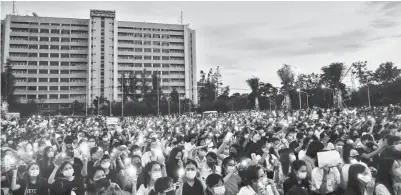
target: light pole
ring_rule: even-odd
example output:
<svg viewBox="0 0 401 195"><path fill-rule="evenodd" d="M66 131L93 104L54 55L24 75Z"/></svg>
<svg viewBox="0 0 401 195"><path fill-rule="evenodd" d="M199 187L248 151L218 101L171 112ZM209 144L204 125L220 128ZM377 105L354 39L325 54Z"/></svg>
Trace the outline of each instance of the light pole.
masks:
<svg viewBox="0 0 401 195"><path fill-rule="evenodd" d="M302 106L301 101L301 90L298 88L296 91L298 92L299 98L299 109L301 110L302 109L301 104Z"/></svg>
<svg viewBox="0 0 401 195"><path fill-rule="evenodd" d="M324 85L321 85L321 88L324 89L328 89L332 91L333 95L333 108L335 108L335 91L333 89L329 88Z"/></svg>
<svg viewBox="0 0 401 195"><path fill-rule="evenodd" d="M370 94L370 90L369 83L367 85L368 95L368 99L369 109L371 106Z"/></svg>
<svg viewBox="0 0 401 195"><path fill-rule="evenodd" d="M296 90L300 93L304 93L306 95L307 99L307 108L309 108L309 96L307 92L300 90L302 89L298 89Z"/></svg>

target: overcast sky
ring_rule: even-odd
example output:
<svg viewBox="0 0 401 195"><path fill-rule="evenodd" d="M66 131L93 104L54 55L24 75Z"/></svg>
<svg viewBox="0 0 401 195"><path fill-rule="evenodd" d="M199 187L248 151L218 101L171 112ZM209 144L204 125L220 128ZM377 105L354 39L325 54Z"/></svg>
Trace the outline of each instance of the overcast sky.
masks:
<svg viewBox="0 0 401 195"><path fill-rule="evenodd" d="M116 20L170 23L178 23L181 10L184 14L184 23L189 23L191 28L195 29L197 33L197 68L204 71L219 66L223 77L223 84L232 86L231 92L249 92L248 87L244 80L253 76L258 76L263 82L270 82L275 85L279 85L280 81L277 75L277 69L284 64L294 65L302 73L320 72L320 68L333 62L343 62L348 65L355 61L367 61L370 68L375 69L381 62L392 61L401 68L401 2L16 2L16 6L20 15L30 14L35 11L39 16L81 18L89 18L89 9L97 9L116 10ZM12 2L1 2L1 19L12 12Z"/></svg>

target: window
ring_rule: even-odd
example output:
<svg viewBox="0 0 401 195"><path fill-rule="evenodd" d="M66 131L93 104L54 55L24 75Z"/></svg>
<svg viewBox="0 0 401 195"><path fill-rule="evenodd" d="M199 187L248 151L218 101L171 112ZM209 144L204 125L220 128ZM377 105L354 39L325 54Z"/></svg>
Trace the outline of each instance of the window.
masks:
<svg viewBox="0 0 401 195"><path fill-rule="evenodd" d="M151 63L145 63L144 66L147 67L152 67Z"/></svg>
<svg viewBox="0 0 401 195"><path fill-rule="evenodd" d="M36 61L28 61L28 65L35 65L35 66L39 63Z"/></svg>
<svg viewBox="0 0 401 195"><path fill-rule="evenodd" d="M49 54L47 53L41 53L40 52L39 57L49 57Z"/></svg>
<svg viewBox="0 0 401 195"><path fill-rule="evenodd" d="M61 69L60 74L69 74L69 70L62 70Z"/></svg>
<svg viewBox="0 0 401 195"><path fill-rule="evenodd" d="M169 56L162 56L162 60L169 60Z"/></svg>
<svg viewBox="0 0 401 195"><path fill-rule="evenodd" d="M28 82L37 82L37 79L35 78L28 78Z"/></svg>
<svg viewBox="0 0 401 195"><path fill-rule="evenodd" d="M142 44L147 45L151 45L151 41L144 41L144 43Z"/></svg>
<svg viewBox="0 0 401 195"><path fill-rule="evenodd" d="M153 49L153 52L156 53L160 53L162 51L159 49Z"/></svg>
<svg viewBox="0 0 401 195"><path fill-rule="evenodd" d="M156 63L152 65L154 66L152 67L156 68L160 68L162 66L160 64Z"/></svg>
<svg viewBox="0 0 401 195"><path fill-rule="evenodd" d="M169 75L169 72L167 71L162 71L162 75Z"/></svg>
<svg viewBox="0 0 401 195"><path fill-rule="evenodd" d="M142 56L135 55L134 58L135 59L142 59Z"/></svg>
<svg viewBox="0 0 401 195"><path fill-rule="evenodd" d="M50 40L52 42L59 42L60 41L59 37L51 37Z"/></svg>
<svg viewBox="0 0 401 195"><path fill-rule="evenodd" d="M51 61L50 64L50 66L58 66L59 64L59 62L57 61Z"/></svg>
<svg viewBox="0 0 401 195"><path fill-rule="evenodd" d="M47 95L38 95L38 99L47 99ZM47 86L46 89L47 91ZM39 88L39 90L40 90L40 89Z"/></svg>
<svg viewBox="0 0 401 195"><path fill-rule="evenodd" d="M48 74L48 70L39 69L39 74Z"/></svg>
<svg viewBox="0 0 401 195"><path fill-rule="evenodd" d="M37 74L37 70L35 69L28 69L28 74ZM36 81L35 80L35 82L36 82Z"/></svg>
<svg viewBox="0 0 401 195"><path fill-rule="evenodd" d="M142 45L142 41L138 40L136 40L132 43L135 45Z"/></svg>
<svg viewBox="0 0 401 195"><path fill-rule="evenodd" d="M69 50L71 48L67 45L61 45L61 50Z"/></svg>
<svg viewBox="0 0 401 195"><path fill-rule="evenodd" d="M50 74L58 74L60 72L57 70L50 70Z"/></svg>
<svg viewBox="0 0 401 195"><path fill-rule="evenodd" d="M67 86L60 86L60 90L69 90L69 87Z"/></svg>
<svg viewBox="0 0 401 195"><path fill-rule="evenodd" d="M62 78L61 77L60 82L69 82L69 78Z"/></svg>
<svg viewBox="0 0 401 195"><path fill-rule="evenodd" d="M49 99L58 99L58 95L56 94L50 94L49 97Z"/></svg>
<svg viewBox="0 0 401 195"><path fill-rule="evenodd" d="M68 99L68 97L69 99L68 94L60 94L60 99Z"/></svg>
<svg viewBox="0 0 401 195"><path fill-rule="evenodd" d="M50 57L54 58L58 58L59 57L59 53L52 53L51 52Z"/></svg>
<svg viewBox="0 0 401 195"><path fill-rule="evenodd" d="M62 53L61 56L61 58L69 58L69 54L67 53L68 54Z"/></svg>
<svg viewBox="0 0 401 195"><path fill-rule="evenodd" d="M39 82L48 82L48 78L39 78Z"/></svg>
<svg viewBox="0 0 401 195"><path fill-rule="evenodd" d="M153 56L153 60L160 60L160 56Z"/></svg>
<svg viewBox="0 0 401 195"><path fill-rule="evenodd" d="M49 90L58 90L58 86L51 86L50 85Z"/></svg>
<svg viewBox="0 0 401 195"><path fill-rule="evenodd" d="M49 66L48 65L48 61L39 61L39 65Z"/></svg>
<svg viewBox="0 0 401 195"><path fill-rule="evenodd" d="M38 37L29 37L29 41L38 41Z"/></svg>
<svg viewBox="0 0 401 195"><path fill-rule="evenodd" d="M142 52L143 51L142 48L135 48L134 51L137 52Z"/></svg>
<svg viewBox="0 0 401 195"><path fill-rule="evenodd" d="M36 53L30 53L29 52L28 57L37 57L39 55Z"/></svg>
<svg viewBox="0 0 401 195"><path fill-rule="evenodd" d="M135 63L134 66L137 67L142 67L142 63Z"/></svg>
<svg viewBox="0 0 401 195"><path fill-rule="evenodd" d="M40 41L49 41L49 37L40 37Z"/></svg>
<svg viewBox="0 0 401 195"><path fill-rule="evenodd" d="M52 45L51 44L50 49L55 50L59 50L59 46L57 45Z"/></svg>
<svg viewBox="0 0 401 195"><path fill-rule="evenodd" d="M58 82L58 78L50 78L50 82Z"/></svg>
<svg viewBox="0 0 401 195"><path fill-rule="evenodd" d="M144 60L151 60L152 59L151 56L144 56Z"/></svg>
<svg viewBox="0 0 401 195"><path fill-rule="evenodd" d="M36 99L36 95L27 95L27 99Z"/></svg>
<svg viewBox="0 0 401 195"><path fill-rule="evenodd" d="M38 45L29 45L28 48L31 49L38 49Z"/></svg>
<svg viewBox="0 0 401 195"><path fill-rule="evenodd" d="M39 90L47 90L47 86L39 86Z"/></svg>
<svg viewBox="0 0 401 195"><path fill-rule="evenodd" d="M31 91L36 91L37 89L37 87L35 86L28 86L28 90Z"/></svg>
<svg viewBox="0 0 401 195"><path fill-rule="evenodd" d="M152 52L151 48L144 48L144 52Z"/></svg>
<svg viewBox="0 0 401 195"><path fill-rule="evenodd" d="M70 42L70 38L61 38L61 42Z"/></svg>
<svg viewBox="0 0 401 195"><path fill-rule="evenodd" d="M157 45L160 46L161 44L161 42L157 41L153 41L153 45Z"/></svg>
<svg viewBox="0 0 401 195"><path fill-rule="evenodd" d="M162 64L162 67L165 68L169 68L169 64Z"/></svg>
<svg viewBox="0 0 401 195"><path fill-rule="evenodd" d="M69 66L69 62L67 62L63 61L62 63L61 61L61 66Z"/></svg>
<svg viewBox="0 0 401 195"><path fill-rule="evenodd" d="M49 45L40 45L40 49L49 49Z"/></svg>

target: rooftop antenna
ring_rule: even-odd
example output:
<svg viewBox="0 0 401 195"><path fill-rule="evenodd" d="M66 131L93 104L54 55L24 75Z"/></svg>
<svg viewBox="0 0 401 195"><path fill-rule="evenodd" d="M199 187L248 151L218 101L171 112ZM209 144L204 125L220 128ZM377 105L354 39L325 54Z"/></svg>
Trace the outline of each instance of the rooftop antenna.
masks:
<svg viewBox="0 0 401 195"><path fill-rule="evenodd" d="M18 15L18 11L15 5L15 1L13 1L13 6L12 15Z"/></svg>
<svg viewBox="0 0 401 195"><path fill-rule="evenodd" d="M183 24L183 12L181 10L180 23L181 24Z"/></svg>

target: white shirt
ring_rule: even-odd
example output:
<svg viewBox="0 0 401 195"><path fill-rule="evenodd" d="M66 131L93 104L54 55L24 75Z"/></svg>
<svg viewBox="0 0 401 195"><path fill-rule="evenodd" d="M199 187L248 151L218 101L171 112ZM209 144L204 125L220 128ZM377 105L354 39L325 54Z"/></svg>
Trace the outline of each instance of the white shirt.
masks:
<svg viewBox="0 0 401 195"><path fill-rule="evenodd" d="M341 182L341 178L339 170L335 167L333 167L331 168L327 178L327 192L324 193L327 193L334 192L339 186ZM324 170L318 167L317 167L313 169L311 175L312 179L311 186L312 184L311 190L315 192L318 192L322 184Z"/></svg>
<svg viewBox="0 0 401 195"><path fill-rule="evenodd" d="M306 150L300 150L298 154L298 159L302 159L305 155L306 154Z"/></svg>
<svg viewBox="0 0 401 195"><path fill-rule="evenodd" d="M142 184L137 191L136 195L148 195L152 189L151 187L150 189L148 185L148 188L145 188L143 184Z"/></svg>
<svg viewBox="0 0 401 195"><path fill-rule="evenodd" d="M248 186L245 186L241 188L237 195L257 195L259 194L255 192L252 187ZM273 190L272 192L271 186L267 186L266 189L266 195L274 195Z"/></svg>

